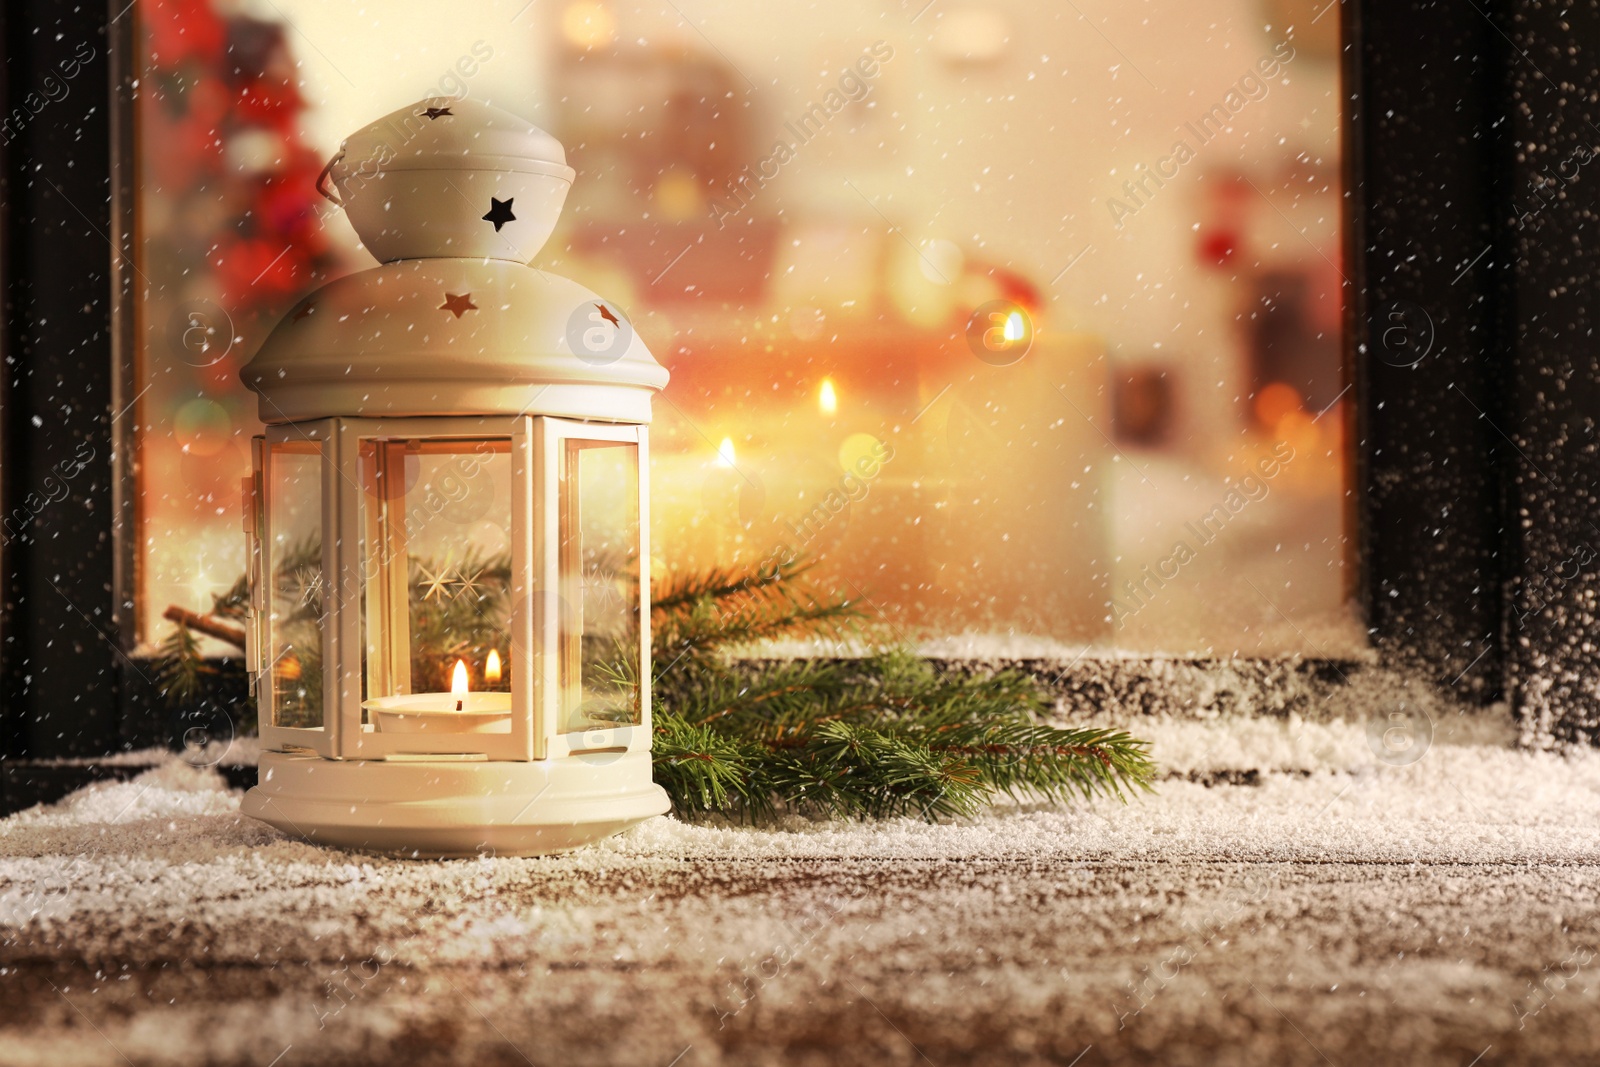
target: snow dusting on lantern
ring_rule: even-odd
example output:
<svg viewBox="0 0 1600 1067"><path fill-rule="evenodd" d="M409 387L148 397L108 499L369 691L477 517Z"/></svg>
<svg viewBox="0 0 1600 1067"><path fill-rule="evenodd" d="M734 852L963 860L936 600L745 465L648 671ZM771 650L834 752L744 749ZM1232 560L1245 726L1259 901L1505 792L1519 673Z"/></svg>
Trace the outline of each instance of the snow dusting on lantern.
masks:
<svg viewBox="0 0 1600 1067"><path fill-rule="evenodd" d="M260 783L244 798L245 813L318 843L426 856L549 853L580 846L669 809L665 792L651 781L647 445L651 399L668 378L616 306L576 284L528 265L553 230L573 176L561 145L547 133L500 109L471 100L431 100L394 112L348 138L319 181L382 265L321 286L285 315L242 374L268 428L254 443L254 474L247 488L252 594L248 652L261 718Z"/></svg>

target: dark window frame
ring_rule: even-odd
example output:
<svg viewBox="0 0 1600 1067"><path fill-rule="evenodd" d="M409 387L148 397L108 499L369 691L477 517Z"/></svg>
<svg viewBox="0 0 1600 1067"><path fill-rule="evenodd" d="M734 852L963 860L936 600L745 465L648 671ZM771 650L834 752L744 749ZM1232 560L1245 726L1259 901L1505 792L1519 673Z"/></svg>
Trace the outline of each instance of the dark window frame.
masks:
<svg viewBox="0 0 1600 1067"><path fill-rule="evenodd" d="M1589 738L1600 721L1595 614L1577 609L1600 594L1599 564L1572 564L1600 534L1591 521L1599 463L1590 412L1600 412L1590 306L1597 252L1577 239L1586 216L1592 225L1600 168L1533 202L1528 183L1595 141L1594 108L1578 90L1600 37L1600 7L1557 11L1525 0L1397 5L1377 0L1343 0L1344 53L1348 379L1356 453L1349 492L1363 610L1382 661L1445 687L1470 706L1508 700L1519 715L1567 738ZM65 498L46 502L50 520L0 544L0 758L10 762L92 756L172 739L177 725L160 710L147 664L130 659L132 603L116 595L136 586L135 508L136 456L131 452L137 276L133 262L132 168L112 166L134 143L129 0L100 9L57 0L17 0L0 15L7 60L0 82L0 117L38 103L45 75L62 70L86 40L95 53L72 77L69 93L7 131L0 148L0 280L5 306L0 358L0 519L31 513L64 462L93 453ZM1106 673L1083 667L1053 677L1076 700L1114 699ZM1415 366L1393 366L1396 322L1432 346ZM1288 671L1334 684L1346 674L1337 662L1308 658ZM1137 689L1144 667L1119 665L1121 683ZM1262 678L1284 677L1282 661L1259 661ZM217 701L232 700L238 675L224 677Z"/></svg>

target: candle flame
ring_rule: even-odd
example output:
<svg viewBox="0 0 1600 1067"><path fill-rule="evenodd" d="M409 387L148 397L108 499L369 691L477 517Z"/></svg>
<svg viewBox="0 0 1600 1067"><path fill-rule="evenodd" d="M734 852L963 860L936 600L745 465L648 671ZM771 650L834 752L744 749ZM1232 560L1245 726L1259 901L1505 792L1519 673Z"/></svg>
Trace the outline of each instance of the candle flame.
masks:
<svg viewBox="0 0 1600 1067"><path fill-rule="evenodd" d="M732 468L735 464L735 454L734 445L731 438L724 438L718 449L718 466Z"/></svg>
<svg viewBox="0 0 1600 1067"><path fill-rule="evenodd" d="M1024 325L1021 313L1013 310L1008 317L1005 324L1003 333L1004 341L1013 342L1022 340L1024 336Z"/></svg>
<svg viewBox="0 0 1600 1067"><path fill-rule="evenodd" d="M466 694L469 690L469 679L468 670L464 660L458 659L454 667L452 675L451 691L452 695L459 695Z"/></svg>
<svg viewBox="0 0 1600 1067"><path fill-rule="evenodd" d="M824 415L831 415L837 412L838 400L835 386L831 378L825 378L821 384L819 394L819 408Z"/></svg>
<svg viewBox="0 0 1600 1067"><path fill-rule="evenodd" d="M502 677L502 669L501 660L496 649L490 649L486 659L484 673L485 684L496 684L500 682Z"/></svg>

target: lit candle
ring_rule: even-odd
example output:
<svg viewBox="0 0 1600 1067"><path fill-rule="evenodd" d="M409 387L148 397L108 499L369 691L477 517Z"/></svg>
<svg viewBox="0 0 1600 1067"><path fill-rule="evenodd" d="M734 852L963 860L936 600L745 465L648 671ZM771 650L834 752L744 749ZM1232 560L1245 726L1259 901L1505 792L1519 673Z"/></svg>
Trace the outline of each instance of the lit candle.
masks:
<svg viewBox="0 0 1600 1067"><path fill-rule="evenodd" d="M501 660L496 649L491 649L487 656L484 671L484 679L486 684L491 685L498 684L502 678L502 669Z"/></svg>
<svg viewBox="0 0 1600 1067"><path fill-rule="evenodd" d="M731 438L724 438L718 449L718 465L725 468L734 468L736 459L734 444Z"/></svg>
<svg viewBox="0 0 1600 1067"><path fill-rule="evenodd" d="M462 711L465 698L469 690L469 676L464 660L458 658L452 674L451 695L457 697L456 704L456 711Z"/></svg>
<svg viewBox="0 0 1600 1067"><path fill-rule="evenodd" d="M1013 310L1007 318L1003 331L1003 339L1007 342L1015 342L1023 340L1025 327L1021 313Z"/></svg>
<svg viewBox="0 0 1600 1067"><path fill-rule="evenodd" d="M361 705L371 712L374 727L384 733L508 733L510 729L512 694L501 691L470 691L470 671L464 659L458 659L452 667L449 692L402 693L368 699Z"/></svg>
<svg viewBox="0 0 1600 1067"><path fill-rule="evenodd" d="M819 410L826 415L832 415L837 412L838 402L835 386L830 378L825 378L821 384L819 394Z"/></svg>

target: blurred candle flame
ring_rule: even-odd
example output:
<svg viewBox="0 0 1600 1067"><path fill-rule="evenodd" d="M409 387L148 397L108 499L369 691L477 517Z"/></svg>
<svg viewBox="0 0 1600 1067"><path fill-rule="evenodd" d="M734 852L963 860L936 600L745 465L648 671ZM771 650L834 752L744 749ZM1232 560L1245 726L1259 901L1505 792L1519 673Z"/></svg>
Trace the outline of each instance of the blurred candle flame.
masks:
<svg viewBox="0 0 1600 1067"><path fill-rule="evenodd" d="M484 673L485 684L496 684L500 682L502 677L502 669L501 660L496 649L490 649L486 659Z"/></svg>
<svg viewBox="0 0 1600 1067"><path fill-rule="evenodd" d="M732 468L735 464L735 454L734 445L731 438L724 438L718 448L718 465L723 467Z"/></svg>
<svg viewBox="0 0 1600 1067"><path fill-rule="evenodd" d="M469 681L468 669L463 659L457 659L452 675L451 691L452 695L460 695L468 693L469 689L468 679Z"/></svg>
<svg viewBox="0 0 1600 1067"><path fill-rule="evenodd" d="M1013 342L1022 340L1024 336L1024 325L1021 313L1013 310L1008 317L1005 324L1003 333L1004 341Z"/></svg>
<svg viewBox="0 0 1600 1067"><path fill-rule="evenodd" d="M831 415L837 413L838 401L835 386L831 378L826 378L822 381L819 393L819 408L824 415Z"/></svg>

